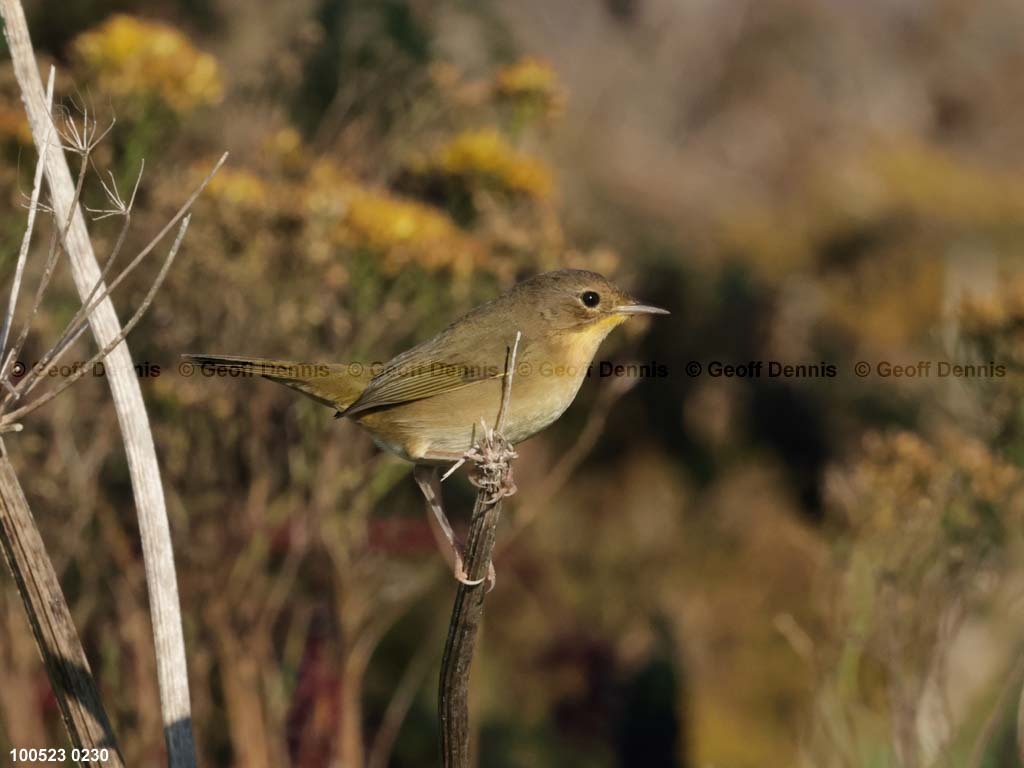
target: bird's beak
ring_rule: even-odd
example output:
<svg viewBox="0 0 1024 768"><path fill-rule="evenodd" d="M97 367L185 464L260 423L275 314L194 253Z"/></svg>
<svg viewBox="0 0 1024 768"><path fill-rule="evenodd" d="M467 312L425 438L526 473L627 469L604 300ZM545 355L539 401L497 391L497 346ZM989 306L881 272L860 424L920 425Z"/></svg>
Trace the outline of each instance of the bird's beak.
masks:
<svg viewBox="0 0 1024 768"><path fill-rule="evenodd" d="M648 305L636 304L622 305L614 307L612 311L616 313L627 315L669 315L670 311L657 307Z"/></svg>

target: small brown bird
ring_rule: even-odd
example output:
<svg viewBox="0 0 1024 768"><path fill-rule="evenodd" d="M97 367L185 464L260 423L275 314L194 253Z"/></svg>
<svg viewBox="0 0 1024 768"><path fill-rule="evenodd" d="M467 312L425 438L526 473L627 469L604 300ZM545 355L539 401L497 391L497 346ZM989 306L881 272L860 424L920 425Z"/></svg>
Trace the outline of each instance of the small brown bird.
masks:
<svg viewBox="0 0 1024 768"><path fill-rule="evenodd" d="M231 356L184 355L199 365L258 374L285 385L337 410L337 416L349 418L367 430L377 445L414 464L414 474L430 508L443 551L459 581L467 582L460 551L442 505L438 467L458 463L472 446L481 420L493 425L500 409L507 356L517 334L521 332L503 436L515 446L553 423L573 402L601 342L609 332L634 314L669 314L666 310L641 304L596 272L564 270L539 274L464 315L431 339L393 358L374 376L361 364L310 364Z"/></svg>

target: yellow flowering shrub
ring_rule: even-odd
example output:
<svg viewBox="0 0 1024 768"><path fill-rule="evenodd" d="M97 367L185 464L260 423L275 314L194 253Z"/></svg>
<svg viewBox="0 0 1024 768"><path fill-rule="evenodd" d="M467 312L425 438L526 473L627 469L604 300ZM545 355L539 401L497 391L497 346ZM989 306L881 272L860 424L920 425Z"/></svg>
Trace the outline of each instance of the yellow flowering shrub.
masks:
<svg viewBox="0 0 1024 768"><path fill-rule="evenodd" d="M837 542L836 561L842 572L836 593L831 597L834 646L816 656L825 661L817 696L837 707L838 716L856 715L855 749L887 726L901 730L913 724L919 710L900 706L887 709L887 702L918 701L921 683L933 669L946 663L950 622L960 620L964 606L991 598L992 581L978 577L996 565L1022 518L1021 472L985 443L953 425L943 424L926 434L905 430L867 433L855 458L829 473L827 489L830 505L848 526ZM834 716L829 708L814 709L815 728L827 727ZM837 748L831 736L822 730L821 750L834 754Z"/></svg>
<svg viewBox="0 0 1024 768"><path fill-rule="evenodd" d="M304 169L307 164L307 159L302 137L295 128L288 126L275 131L268 136L263 143L263 148L268 159L277 163L285 170L297 170Z"/></svg>
<svg viewBox="0 0 1024 768"><path fill-rule="evenodd" d="M973 346L983 360L1001 363L1009 367L1011 380L1019 387L1020 372L1024 365L1024 275L1008 276L1001 281L997 290L990 294L968 295L962 299L959 309L959 318L963 335Z"/></svg>
<svg viewBox="0 0 1024 768"><path fill-rule="evenodd" d="M177 113L186 113L201 106L219 103L224 95L218 64L213 56L197 50L181 32L168 25L119 14L111 17L97 27L78 36L72 43L72 57L89 76L96 78L102 88L117 96L155 96Z"/></svg>
<svg viewBox="0 0 1024 768"><path fill-rule="evenodd" d="M481 261L482 251L481 244L465 233L443 212L414 200L364 185L335 164L321 160L313 166L305 199L307 214L318 220L329 241L338 246L367 250L379 254L386 271L395 272L412 262L431 271L446 268L465 273Z"/></svg>
<svg viewBox="0 0 1024 768"><path fill-rule="evenodd" d="M1024 327L1024 275L1017 275L1001 283L998 291L991 295L967 295L962 299L960 307L960 317L966 331L981 334L991 334L1000 333L1008 329Z"/></svg>
<svg viewBox="0 0 1024 768"><path fill-rule="evenodd" d="M463 132L426 159L413 162L411 170L415 173L426 175L434 174L462 179L468 182L493 187L505 192L524 195L537 199L543 199L549 196L553 187L552 172L544 163L513 148L497 130L488 128Z"/></svg>
<svg viewBox="0 0 1024 768"><path fill-rule="evenodd" d="M275 205L273 193L268 184L262 177L244 168L223 167L211 180L206 190L206 194L209 199L232 206L261 210L269 210ZM197 176L201 172L204 176L208 165L197 166Z"/></svg>
<svg viewBox="0 0 1024 768"><path fill-rule="evenodd" d="M532 57L524 57L518 61L499 70L494 79L494 94L500 100L537 108L550 115L560 112L564 104L564 94L553 68L545 61Z"/></svg>
<svg viewBox="0 0 1024 768"><path fill-rule="evenodd" d="M862 539L871 539L886 552L886 563L920 561L921 567L934 565L935 551L942 551L952 558L956 545L984 546L979 534L989 506L1001 508L1005 516L1016 518L1021 514L1022 491L1020 471L997 455L983 442L954 428L946 427L938 430L930 440L910 431L868 434L864 439L861 458L850 467L842 478L832 477L832 497Z"/></svg>

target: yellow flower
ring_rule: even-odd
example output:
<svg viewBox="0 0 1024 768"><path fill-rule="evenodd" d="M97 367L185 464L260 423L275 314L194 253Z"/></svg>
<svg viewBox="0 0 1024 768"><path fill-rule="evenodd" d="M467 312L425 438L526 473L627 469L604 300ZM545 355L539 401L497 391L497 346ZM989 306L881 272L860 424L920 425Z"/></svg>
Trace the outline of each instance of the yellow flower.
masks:
<svg viewBox="0 0 1024 768"><path fill-rule="evenodd" d="M480 260L482 249L479 243L459 229L447 215L424 204L364 185L343 170L326 160L314 165L306 201L307 212L327 225L327 237L338 245L367 250L378 254L387 270L393 272L412 262L429 270L451 268L459 272L470 271Z"/></svg>
<svg viewBox="0 0 1024 768"><path fill-rule="evenodd" d="M553 184L551 170L539 160L519 152L512 148L496 130L484 129L461 133L424 162L419 163L415 171L458 177L497 187L505 191L541 199L550 195Z"/></svg>
<svg viewBox="0 0 1024 768"><path fill-rule="evenodd" d="M103 88L118 96L144 95L157 97L177 113L186 113L200 106L218 103L223 97L223 88L217 62L211 55L198 51L181 32L170 26L125 15L114 15L98 27L78 36L72 44L72 55L87 73L97 78Z"/></svg>
<svg viewBox="0 0 1024 768"><path fill-rule="evenodd" d="M953 427L942 427L929 440L911 431L870 433L865 437L860 457L840 472L842 481L830 483L833 498L860 534L889 536L883 543L895 552L918 547L923 554L928 551L923 539L914 538L926 535L936 540L959 536L959 532L973 530L981 526L983 505L999 506L1008 514L1017 515L1021 499L1021 476L1016 467L1002 459L984 443ZM889 535L898 527L908 535L903 539Z"/></svg>
<svg viewBox="0 0 1024 768"><path fill-rule="evenodd" d="M1009 316L1008 308L1005 303L995 296L976 296L970 295L963 298L960 305L960 319L966 331L976 334L991 333L999 332L1005 324Z"/></svg>
<svg viewBox="0 0 1024 768"><path fill-rule="evenodd" d="M561 110L564 102L564 95L555 72L548 63L534 57L526 57L499 70L495 78L494 91L499 99L539 106L549 113L555 113Z"/></svg>
<svg viewBox="0 0 1024 768"><path fill-rule="evenodd" d="M258 175L245 169L225 167L219 170L207 187L206 194L212 199L229 205L261 210L268 207L272 196L269 191L267 183ZM200 166L205 174L209 165Z"/></svg>
<svg viewBox="0 0 1024 768"><path fill-rule="evenodd" d="M268 157L280 162L286 168L296 170L304 167L306 163L305 153L300 133L294 128L289 126L273 132L264 142L264 150Z"/></svg>
<svg viewBox="0 0 1024 768"><path fill-rule="evenodd" d="M1024 275L1013 275L1003 278L997 291L989 295L967 295L960 302L960 319L966 331L978 335L1011 332L1024 326Z"/></svg>

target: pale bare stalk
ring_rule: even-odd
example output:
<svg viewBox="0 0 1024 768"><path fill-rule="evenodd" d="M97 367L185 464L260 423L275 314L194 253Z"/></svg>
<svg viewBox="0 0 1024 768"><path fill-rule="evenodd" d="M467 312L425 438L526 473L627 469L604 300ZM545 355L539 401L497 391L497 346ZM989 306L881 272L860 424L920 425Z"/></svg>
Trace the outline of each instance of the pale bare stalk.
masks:
<svg viewBox="0 0 1024 768"><path fill-rule="evenodd" d="M517 330L509 356L507 368L503 384L503 393L500 407L494 430L499 433L503 432L510 400L515 369L516 360L521 339L521 331Z"/></svg>
<svg viewBox="0 0 1024 768"><path fill-rule="evenodd" d="M116 250L108 260L103 272L81 307L72 318L59 340L27 376L14 387L16 398L29 393L49 372L59 361L67 349L77 340L87 327L89 316L122 282L142 261L169 232L171 227L183 217L226 160L228 153L224 153L210 172L164 228L133 259L101 293L98 297L93 298L96 289L104 284L103 278L113 261Z"/></svg>
<svg viewBox="0 0 1024 768"><path fill-rule="evenodd" d="M108 355L134 328L148 309L157 291L162 284L176 256L191 218L187 217L182 221L178 234L164 263L142 302L117 337L97 353L71 375L67 377L56 387L30 403L5 415L0 422L1 428L45 405L77 381L97 363Z"/></svg>
<svg viewBox="0 0 1024 768"><path fill-rule="evenodd" d="M104 286L106 278L122 248L131 224L131 215L144 168L143 160L129 201L126 205L117 198L121 205L119 213L124 219L114 246L104 265L99 278L56 342L52 345L38 365L41 367L52 361L57 363L65 352L80 336L86 325L82 320L100 288ZM18 388L23 389L23 394L28 394L51 368L47 367L44 371L30 373L32 380L19 382ZM110 191L106 184L101 180L104 190L111 196ZM99 174L93 163L94 170Z"/></svg>
<svg viewBox="0 0 1024 768"><path fill-rule="evenodd" d="M186 659L171 538L158 462L140 387L128 347L123 340L106 357L106 371L124 442L137 510L152 620L163 723L170 767L193 767L196 763ZM47 153L46 172L52 205L59 221L69 217L71 224L64 243L72 268L72 275L80 296L86 296L99 278L100 271L81 211L77 209L70 171L63 153ZM0 0L0 14L4 20L6 40L32 131L38 148L52 129L52 119L45 100L23 10L19 0ZM88 316L99 349L119 339L121 327L109 296Z"/></svg>
<svg viewBox="0 0 1024 768"><path fill-rule="evenodd" d="M88 168L87 159L91 147L87 147L81 151L85 152L74 189L72 200L65 223L59 237L56 225L50 244L45 268L36 291L36 300L16 344L4 361L4 365L0 372L0 380L6 383L10 366L17 358L26 340L32 323L41 305L42 300L53 274L61 249L61 245L72 223L71 214L76 210L84 185L85 176ZM48 145L47 141L37 143L40 156L44 158L44 164L49 161L44 155L44 150ZM3 404L18 397L17 393L8 389L3 400ZM61 220L54 210L56 222Z"/></svg>
<svg viewBox="0 0 1024 768"><path fill-rule="evenodd" d="M22 329L8 353L0 370L0 379L4 384L6 391L0 405L0 411L12 399L17 397L14 387L9 384L8 379L12 364L20 354L27 339L34 318L38 312L44 295L56 266L60 250L57 245L58 235L56 227L51 234L51 238L44 269L37 287L32 306L24 323Z"/></svg>
<svg viewBox="0 0 1024 768"><path fill-rule="evenodd" d="M38 209L46 154L49 148L49 133L44 138L36 166L28 210L26 228L18 255L7 311L0 334L0 356L6 347L20 289L21 283L34 228L35 219ZM52 106L55 70L51 65L46 92L46 103Z"/></svg>

